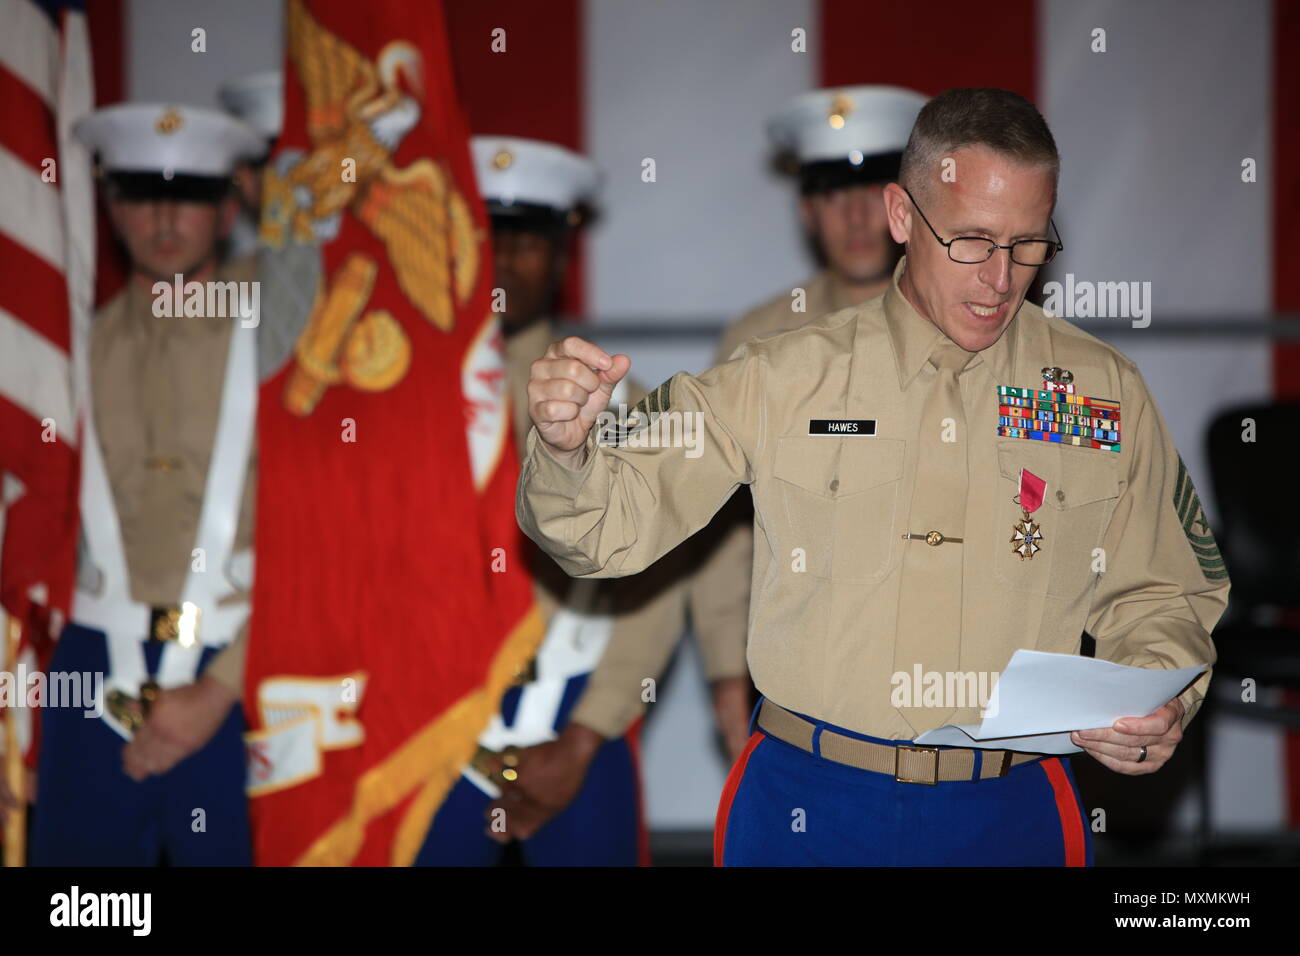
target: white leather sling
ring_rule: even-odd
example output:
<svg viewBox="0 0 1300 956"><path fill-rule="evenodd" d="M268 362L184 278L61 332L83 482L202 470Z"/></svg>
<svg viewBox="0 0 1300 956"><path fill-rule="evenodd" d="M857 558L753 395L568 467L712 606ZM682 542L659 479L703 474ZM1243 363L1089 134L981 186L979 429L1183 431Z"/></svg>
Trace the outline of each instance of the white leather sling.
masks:
<svg viewBox="0 0 1300 956"><path fill-rule="evenodd" d="M196 571L192 560L181 597L182 608L198 619L191 642L166 641L154 681L163 689L186 685L195 681L203 647L225 647L236 635L249 614L249 602L219 603L239 593L226 576L237 560L249 566L249 580L239 582L243 588L251 588L251 554L233 552L256 414L257 390L256 355L256 326L235 325L231 331L218 420L195 543L204 553L204 570ZM73 621L106 633L109 668L95 706L111 728L129 741L133 732L107 708L107 696L115 690L136 698L149 676L144 649L150 622L150 607L132 598L119 521L96 431L87 386L83 411L81 515L89 556L99 573L97 591L77 590L74 597Z"/></svg>

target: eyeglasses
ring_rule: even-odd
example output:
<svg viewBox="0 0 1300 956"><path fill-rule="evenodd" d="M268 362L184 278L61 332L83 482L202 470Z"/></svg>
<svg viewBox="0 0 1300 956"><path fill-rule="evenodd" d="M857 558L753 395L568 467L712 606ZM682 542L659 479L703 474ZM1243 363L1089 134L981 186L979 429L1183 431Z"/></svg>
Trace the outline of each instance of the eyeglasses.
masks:
<svg viewBox="0 0 1300 956"><path fill-rule="evenodd" d="M1018 240L1008 245L1000 245L987 238L963 236L946 241L939 236L908 189L903 187L917 211L938 242L946 247L950 260L965 264L978 264L989 260L997 249L1009 249L1012 262L1026 266L1041 266L1051 261L1064 248L1053 220L1049 219L1052 229L1056 232L1057 240L1041 239Z"/></svg>

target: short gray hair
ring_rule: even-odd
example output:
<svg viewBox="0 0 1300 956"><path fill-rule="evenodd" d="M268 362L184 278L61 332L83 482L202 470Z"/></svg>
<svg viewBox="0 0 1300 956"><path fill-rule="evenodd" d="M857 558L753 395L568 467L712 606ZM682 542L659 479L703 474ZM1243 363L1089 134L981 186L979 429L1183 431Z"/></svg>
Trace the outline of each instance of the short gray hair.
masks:
<svg viewBox="0 0 1300 956"><path fill-rule="evenodd" d="M931 99L922 109L915 122L901 160L899 182L914 193L927 191L939 174L942 159L957 149L972 146L983 146L1027 165L1038 165L1051 171L1054 185L1059 175L1060 159L1052 133L1038 109L1026 99L1008 90L993 88L960 88L946 91Z"/></svg>

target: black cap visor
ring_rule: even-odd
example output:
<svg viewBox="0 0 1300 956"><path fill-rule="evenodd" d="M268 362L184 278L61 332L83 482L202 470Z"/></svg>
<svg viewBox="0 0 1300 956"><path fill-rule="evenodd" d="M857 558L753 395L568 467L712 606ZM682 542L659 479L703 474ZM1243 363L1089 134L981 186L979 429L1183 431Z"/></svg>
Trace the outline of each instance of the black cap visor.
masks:
<svg viewBox="0 0 1300 956"><path fill-rule="evenodd" d="M232 178L183 174L173 174L169 176L159 172L123 171L113 171L105 174L104 178L113 197L125 201L150 201L165 200L199 202L218 202L228 194L232 185Z"/></svg>
<svg viewBox="0 0 1300 956"><path fill-rule="evenodd" d="M487 210L491 219L493 228L535 232L551 235L559 234L566 230L569 224L568 212L548 205L529 203L505 203L489 198L486 202Z"/></svg>
<svg viewBox="0 0 1300 956"><path fill-rule="evenodd" d="M800 189L803 196L858 185L867 185L895 181L898 176L902 152L891 152L864 157L862 162L855 164L847 159L803 163L799 169Z"/></svg>

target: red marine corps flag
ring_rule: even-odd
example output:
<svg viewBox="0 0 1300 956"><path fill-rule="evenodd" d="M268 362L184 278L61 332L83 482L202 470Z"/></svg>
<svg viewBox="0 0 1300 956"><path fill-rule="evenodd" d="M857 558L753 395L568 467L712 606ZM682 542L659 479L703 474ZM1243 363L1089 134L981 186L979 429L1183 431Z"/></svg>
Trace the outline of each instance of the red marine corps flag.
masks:
<svg viewBox="0 0 1300 956"><path fill-rule="evenodd" d="M491 271L485 215L475 190L464 119L455 98L442 5L340 0L289 0L284 131L266 171L261 236L269 251L262 276L296 277L307 320L286 363L261 385L258 433L257 566L245 696L256 860L263 864L411 864L435 812L466 762L507 684L531 656L543 630L520 555L512 507L518 467L508 435L501 333L489 309ZM262 323L280 321L272 312L263 296Z"/></svg>

